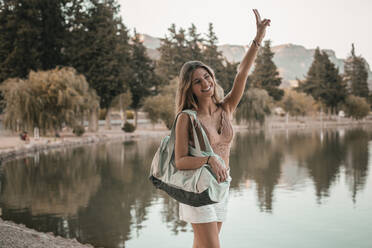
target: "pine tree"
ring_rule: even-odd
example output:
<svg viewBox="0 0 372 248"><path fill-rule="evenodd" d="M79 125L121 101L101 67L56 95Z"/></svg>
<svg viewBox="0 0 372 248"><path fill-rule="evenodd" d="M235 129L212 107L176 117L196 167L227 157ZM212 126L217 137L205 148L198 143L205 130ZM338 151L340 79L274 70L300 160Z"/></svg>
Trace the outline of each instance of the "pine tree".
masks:
<svg viewBox="0 0 372 248"><path fill-rule="evenodd" d="M0 6L0 82L11 77L19 77L24 78L28 75L29 71L38 69L47 70L63 64L63 60L62 49L64 45L64 39L66 32L66 24L63 10L68 9L66 1L62 0L49 1L39 0L22 1L20 0L10 0L6 1L1 1Z"/></svg>
<svg viewBox="0 0 372 248"><path fill-rule="evenodd" d="M226 94L227 90L231 88L232 82L226 80L226 76L225 72L224 61L221 51L218 51L217 42L218 44L218 39L215 32L214 31L213 24L209 23L208 33L207 34L204 52L203 53L204 58L204 62L214 70L217 81L221 86L224 90Z"/></svg>
<svg viewBox="0 0 372 248"><path fill-rule="evenodd" d="M145 47L143 44L143 40L141 40L141 36L135 32L132 40L131 51L131 64L132 75L129 86L130 90L132 94L132 102L131 106L136 112L136 116L135 121L137 121L137 112L139 108L143 105L143 101L145 97L149 96L155 88L159 83L154 71L154 65L152 60L147 56ZM135 127L137 124L135 122Z"/></svg>
<svg viewBox="0 0 372 248"><path fill-rule="evenodd" d="M274 54L271 50L270 45L271 43L268 39L265 43L264 47L261 48L255 61L255 66L254 70L249 79L251 88L252 87L265 89L272 98L276 101L280 101L284 94L284 90L277 88L280 86L281 82L277 68L272 59L273 59Z"/></svg>
<svg viewBox="0 0 372 248"><path fill-rule="evenodd" d="M169 35L166 35L164 39L161 39L162 45L158 49L161 54L160 60L158 62L158 69L160 76L169 82L169 81L178 76L180 70L183 64L191 59L190 49L188 47L188 43L185 30L180 28L178 32L175 24L172 24L168 31Z"/></svg>
<svg viewBox="0 0 372 248"><path fill-rule="evenodd" d="M353 43L352 45L351 55L347 59L344 66L345 71L344 78L348 85L351 89L351 93L356 96L359 96L368 99L369 92L367 80L368 80L368 73L366 67L366 63L365 59L361 56L355 56L355 48Z"/></svg>
<svg viewBox="0 0 372 248"><path fill-rule="evenodd" d="M320 100L320 96L322 92L322 86L324 74L325 73L323 67L322 60L322 56L319 47L317 47L314 53L313 60L313 61L307 73L306 79L303 81L298 81L298 85L297 90L300 91L304 92L309 95L310 95L316 100Z"/></svg>
<svg viewBox="0 0 372 248"><path fill-rule="evenodd" d="M201 34L197 32L197 29L195 25L193 23L190 28L188 30L188 34L187 45L189 52L190 56L190 60L204 61L202 60L204 60L202 52L202 48L204 39L202 37L201 39Z"/></svg>
<svg viewBox="0 0 372 248"><path fill-rule="evenodd" d="M100 106L104 108L109 108L112 100L118 95L125 91L130 78L131 70L129 66L129 38L127 29L118 16L119 7L115 0L105 1L92 0L90 3L83 0L76 0L76 4L71 12L69 46L66 47L66 56L69 65L77 69L78 72L84 74L91 87L95 89L100 98Z"/></svg>
<svg viewBox="0 0 372 248"><path fill-rule="evenodd" d="M339 104L344 102L347 95L346 84L339 74L338 68L329 60L329 57L325 51L321 52L319 48L316 48L314 55L314 59L312 64L310 67L305 80L299 82L298 90L306 93L313 96L314 99L322 101L327 107L329 107L332 113L336 113L335 112Z"/></svg>

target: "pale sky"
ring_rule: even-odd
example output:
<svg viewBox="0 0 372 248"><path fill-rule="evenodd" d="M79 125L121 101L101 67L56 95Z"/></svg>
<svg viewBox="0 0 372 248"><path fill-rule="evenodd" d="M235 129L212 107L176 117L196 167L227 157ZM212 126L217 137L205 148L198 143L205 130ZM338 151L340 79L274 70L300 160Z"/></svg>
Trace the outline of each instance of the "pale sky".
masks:
<svg viewBox="0 0 372 248"><path fill-rule="evenodd" d="M124 23L130 30L136 29L140 33L145 33L156 37L163 38L171 24L175 23L178 27L189 28L192 22L197 26L199 33L207 33L208 22L212 22L220 44L247 45L254 37L256 32L255 19L252 8L258 9L262 17L271 19L271 25L267 31L265 39L271 39L274 46L286 43L301 45L309 49L318 46L322 49L331 49L335 51L338 58L345 58L349 55L351 48L351 43L355 43L356 55L362 55L372 67L372 0L366 0L231 0L123 0L118 0L121 6L121 11Z"/></svg>

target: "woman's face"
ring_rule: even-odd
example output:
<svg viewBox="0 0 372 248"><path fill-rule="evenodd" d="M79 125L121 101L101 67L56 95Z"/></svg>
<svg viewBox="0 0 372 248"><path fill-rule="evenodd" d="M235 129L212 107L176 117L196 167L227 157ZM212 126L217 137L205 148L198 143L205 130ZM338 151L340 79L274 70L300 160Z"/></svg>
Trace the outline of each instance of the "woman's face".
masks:
<svg viewBox="0 0 372 248"><path fill-rule="evenodd" d="M205 97L212 97L214 93L214 81L211 75L203 68L198 68L193 72L191 80L191 86L193 94L199 99Z"/></svg>

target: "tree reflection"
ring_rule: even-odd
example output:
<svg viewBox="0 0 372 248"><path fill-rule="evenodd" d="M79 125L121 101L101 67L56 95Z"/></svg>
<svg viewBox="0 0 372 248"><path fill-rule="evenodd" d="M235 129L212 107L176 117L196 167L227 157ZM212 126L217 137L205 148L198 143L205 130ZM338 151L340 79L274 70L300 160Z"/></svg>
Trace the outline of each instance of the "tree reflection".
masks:
<svg viewBox="0 0 372 248"><path fill-rule="evenodd" d="M17 209L28 209L32 215L52 214L66 217L67 216L75 215L80 207L86 206L89 200L90 196L96 192L101 180L97 166L91 155L95 151L91 150L88 152L81 148L80 149L70 150L67 149L55 154L50 154L42 158L39 163L35 163L35 160L30 157L10 162L5 165L2 172L4 178L1 195L1 201L6 208ZM74 164L70 164L70 160L74 160Z"/></svg>
<svg viewBox="0 0 372 248"><path fill-rule="evenodd" d="M345 163L345 173L346 181L352 194L352 199L355 204L357 192L363 189L365 185L368 173L369 145L370 136L368 132L360 128L353 130L351 130L345 134L345 145L346 143L345 152L346 156Z"/></svg>
<svg viewBox="0 0 372 248"><path fill-rule="evenodd" d="M113 247L122 247L131 236L139 233L142 228L143 223L147 218L147 209L151 204L154 189L151 186L147 177L152 158L149 154L155 154L157 142L140 141L136 142L126 142L122 144L113 144L105 149L101 149L97 158L102 172L102 185L96 195L93 196L89 205L84 211L79 212L78 216L82 232L80 236L80 241L92 243L96 246Z"/></svg>
<svg viewBox="0 0 372 248"><path fill-rule="evenodd" d="M236 136L235 146L232 148L230 164L231 166L231 174L233 179L232 184L232 188L238 188L242 186L242 182L251 179L255 182L257 192L259 207L262 211L272 211L273 194L275 186L278 182L280 177L281 171L280 167L283 156L283 147L267 137L263 131L258 133L238 133Z"/></svg>

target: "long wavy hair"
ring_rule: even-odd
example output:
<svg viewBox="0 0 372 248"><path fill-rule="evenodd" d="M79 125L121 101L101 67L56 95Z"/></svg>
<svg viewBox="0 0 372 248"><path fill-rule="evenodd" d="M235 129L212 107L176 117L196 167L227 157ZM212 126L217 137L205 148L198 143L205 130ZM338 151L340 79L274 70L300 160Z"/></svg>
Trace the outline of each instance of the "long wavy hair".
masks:
<svg viewBox="0 0 372 248"><path fill-rule="evenodd" d="M193 109L198 110L198 102L197 97L193 94L192 89L192 85L191 81L193 72L198 68L202 68L206 70L208 74L212 77L214 84L214 93L212 99L216 105L220 104L223 98L224 94L222 87L217 83L214 72L210 67L199 61L189 61L184 64L180 70L178 87L177 91L176 100L176 114L186 109Z"/></svg>

